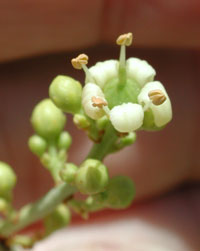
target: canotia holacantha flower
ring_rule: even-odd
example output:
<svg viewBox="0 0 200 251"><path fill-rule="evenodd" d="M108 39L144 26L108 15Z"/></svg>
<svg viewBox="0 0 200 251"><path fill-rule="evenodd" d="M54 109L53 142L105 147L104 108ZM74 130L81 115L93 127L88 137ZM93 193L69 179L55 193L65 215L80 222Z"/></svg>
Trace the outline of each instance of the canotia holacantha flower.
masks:
<svg viewBox="0 0 200 251"><path fill-rule="evenodd" d="M163 85L158 81L153 81L156 73L152 66L145 61L137 58L130 58L126 60L126 46L130 46L132 42L132 33L128 33L122 35L117 38L116 43L121 46L119 60L107 60L103 62L99 62L95 65L88 69L87 66L88 60L88 56L84 54L80 54L77 58L72 59L72 64L75 69L83 69L86 75L84 88L82 94L82 105L85 112L92 119L97 120L106 115L110 120L114 128L118 131L124 133L131 132L140 129L150 129L154 130L164 127L172 118L172 112L171 103L167 93Z"/></svg>

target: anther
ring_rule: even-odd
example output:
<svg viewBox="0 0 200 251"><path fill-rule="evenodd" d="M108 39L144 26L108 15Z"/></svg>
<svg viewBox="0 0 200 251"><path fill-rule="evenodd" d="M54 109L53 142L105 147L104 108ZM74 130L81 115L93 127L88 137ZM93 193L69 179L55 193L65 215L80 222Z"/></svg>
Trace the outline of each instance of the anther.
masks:
<svg viewBox="0 0 200 251"><path fill-rule="evenodd" d="M105 100L99 97L92 96L94 97L92 97L92 103L93 101L92 106L95 107L102 108L103 106L107 106L108 104Z"/></svg>
<svg viewBox="0 0 200 251"><path fill-rule="evenodd" d="M88 61L88 56L85 54L80 54L78 57L74 58L71 60L72 66L76 69L82 69L84 65L87 65Z"/></svg>
<svg viewBox="0 0 200 251"><path fill-rule="evenodd" d="M117 45L121 45L130 46L132 44L132 40L133 38L132 33L125 33L127 34L123 34L118 37L116 41Z"/></svg>
<svg viewBox="0 0 200 251"><path fill-rule="evenodd" d="M148 95L153 104L157 106L163 104L165 102L166 98L166 97L162 91L158 89L154 90L153 90L148 93Z"/></svg>

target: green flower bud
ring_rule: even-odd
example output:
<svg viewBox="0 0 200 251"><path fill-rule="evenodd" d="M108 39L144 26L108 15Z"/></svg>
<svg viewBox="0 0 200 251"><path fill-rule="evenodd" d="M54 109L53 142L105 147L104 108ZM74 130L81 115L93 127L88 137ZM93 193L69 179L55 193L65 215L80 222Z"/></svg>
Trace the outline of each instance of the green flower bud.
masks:
<svg viewBox="0 0 200 251"><path fill-rule="evenodd" d="M63 129L66 122L66 118L62 111L56 107L50 99L45 99L38 103L34 109L32 113L31 120L32 125L37 134L47 139L52 139L56 137L60 134Z"/></svg>
<svg viewBox="0 0 200 251"><path fill-rule="evenodd" d="M60 151L59 149L58 156L59 160L62 160L60 161L65 162L67 159L67 154L65 149L61 149Z"/></svg>
<svg viewBox="0 0 200 251"><path fill-rule="evenodd" d="M9 194L14 187L16 183L16 176L12 168L7 164L3 162L0 162L0 196L5 197Z"/></svg>
<svg viewBox="0 0 200 251"><path fill-rule="evenodd" d="M68 150L72 142L72 139L69 133L65 131L61 133L58 139L58 146L60 149L64 149Z"/></svg>
<svg viewBox="0 0 200 251"><path fill-rule="evenodd" d="M127 133L129 134L121 137L120 138L118 145L117 143L117 148L120 149L126 146L128 146L132 144L136 141L136 133L134 132L129 132L131 133Z"/></svg>
<svg viewBox="0 0 200 251"><path fill-rule="evenodd" d="M74 182L75 176L77 172L78 168L77 166L72 163L68 163L64 166L65 167L61 169L60 174L61 179L65 182L70 183Z"/></svg>
<svg viewBox="0 0 200 251"><path fill-rule="evenodd" d="M46 150L47 146L47 144L45 140L41 137L37 135L34 135L30 137L28 143L30 150L35 154L39 156L42 156Z"/></svg>
<svg viewBox="0 0 200 251"><path fill-rule="evenodd" d="M116 209L123 209L129 206L131 203L134 197L135 193L135 188L132 181L129 177L123 176L116 176L112 178L111 178L109 182L106 193L107 193L107 198L106 203L109 208Z"/></svg>
<svg viewBox="0 0 200 251"><path fill-rule="evenodd" d="M66 205L62 204L60 204L51 214L46 217L45 216L44 223L46 231L46 234L49 234L57 230L66 226L70 223L71 218L71 214L69 209Z"/></svg>
<svg viewBox="0 0 200 251"><path fill-rule="evenodd" d="M66 112L74 114L80 111L81 105L82 87L80 83L72 78L67 76L62 76L60 75L55 78L52 82L49 89L49 95L52 100L56 105L58 107L62 110Z"/></svg>
<svg viewBox="0 0 200 251"><path fill-rule="evenodd" d="M104 130L106 127L109 121L109 120L107 116L103 116L103 117L99 119L96 121L97 125L97 128L100 130Z"/></svg>
<svg viewBox="0 0 200 251"><path fill-rule="evenodd" d="M73 118L73 121L76 126L81 129L85 129L89 127L90 125L90 123L86 116L81 114L75 114Z"/></svg>
<svg viewBox="0 0 200 251"><path fill-rule="evenodd" d="M8 204L7 200L3 199L5 198L0 198L0 212L6 213L8 209Z"/></svg>
<svg viewBox="0 0 200 251"><path fill-rule="evenodd" d="M48 153L44 153L41 158L42 159L40 159L42 164L46 167L49 168L49 167L51 160L51 159Z"/></svg>
<svg viewBox="0 0 200 251"><path fill-rule="evenodd" d="M75 183L80 192L84 194L95 194L100 192L104 190L108 183L109 176L108 175L108 171L105 165L103 165L100 161L93 159L89 159L83 162L83 163L78 170L76 176Z"/></svg>

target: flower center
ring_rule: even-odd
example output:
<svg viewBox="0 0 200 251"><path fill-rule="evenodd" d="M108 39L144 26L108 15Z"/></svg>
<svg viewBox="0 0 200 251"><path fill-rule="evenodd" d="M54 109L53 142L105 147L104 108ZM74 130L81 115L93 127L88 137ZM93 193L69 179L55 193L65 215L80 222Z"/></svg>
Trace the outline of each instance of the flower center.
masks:
<svg viewBox="0 0 200 251"><path fill-rule="evenodd" d="M124 103L130 103L128 102L134 103L138 103L138 102L137 98L140 92L141 88L139 84L134 80L132 79L126 78L126 83L125 85L121 84L119 84L120 79L118 78L114 78L107 82L104 87L103 90L105 97L108 103L108 107L111 109L115 106L120 105Z"/></svg>

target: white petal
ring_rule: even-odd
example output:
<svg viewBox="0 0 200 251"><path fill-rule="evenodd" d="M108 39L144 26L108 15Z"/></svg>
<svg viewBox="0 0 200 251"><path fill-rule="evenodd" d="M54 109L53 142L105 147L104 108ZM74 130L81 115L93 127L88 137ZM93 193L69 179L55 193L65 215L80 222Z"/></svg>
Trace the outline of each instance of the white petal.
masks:
<svg viewBox="0 0 200 251"><path fill-rule="evenodd" d="M138 59L139 58L129 58L126 62L126 66L127 76L137 81L141 86L142 87L147 83L153 80L156 74L156 72L152 66L147 63L147 61Z"/></svg>
<svg viewBox="0 0 200 251"><path fill-rule="evenodd" d="M95 108L92 104L92 98L93 96L105 99L104 95L100 87L93 83L88 83L84 86L82 96L82 103L85 113L91 118L95 120L100 118L105 115L103 109L96 107Z"/></svg>
<svg viewBox="0 0 200 251"><path fill-rule="evenodd" d="M144 114L143 110L141 105L130 103L124 103L124 104L117 106L114 107L110 112L110 119L112 124L117 131L122 132L131 132L141 127L143 122Z"/></svg>
<svg viewBox="0 0 200 251"><path fill-rule="evenodd" d="M97 85L98 85L102 88L103 88L106 82L113 78L118 76L118 64L119 64L117 60L106 60L108 61L100 62L99 62L95 65L90 68L89 69L90 74L91 74L95 81ZM86 83L90 81L87 78L86 77Z"/></svg>
<svg viewBox="0 0 200 251"><path fill-rule="evenodd" d="M145 103L143 104L149 105L149 107L152 111L154 116L154 121L156 126L160 127L168 123L172 118L172 112L171 103L167 93L163 85L158 81L154 81L147 84L143 87L139 95L138 96L138 102L141 104ZM158 89L162 91L165 94L166 98L167 98L163 104L157 106L153 104L150 100L148 95L149 91L155 90Z"/></svg>

